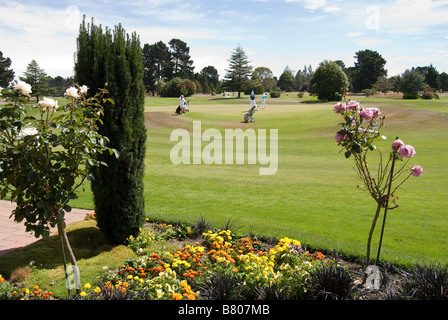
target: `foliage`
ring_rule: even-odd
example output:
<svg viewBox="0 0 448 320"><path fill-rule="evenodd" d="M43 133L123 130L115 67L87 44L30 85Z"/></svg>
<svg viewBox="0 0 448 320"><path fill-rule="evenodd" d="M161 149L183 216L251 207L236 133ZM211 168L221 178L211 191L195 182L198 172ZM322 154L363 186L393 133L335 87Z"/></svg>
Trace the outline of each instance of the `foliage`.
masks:
<svg viewBox="0 0 448 320"><path fill-rule="evenodd" d="M33 231L36 237L48 238L50 228L57 226L61 242L65 267L65 248L68 252L72 265L76 267L76 260L65 232L64 214L72 210L68 202L77 198L76 190L81 187L86 179L91 179L93 168L106 165L98 156L105 152L112 154L113 150L106 147L107 139L98 133L98 126L102 112L101 104L106 101L103 97L106 91L102 90L94 98L87 98L87 86L67 88L66 95L70 103L60 108L57 101L45 97L39 104L39 114L36 118L26 105L27 99L33 87L24 82L16 82L14 86L2 91L8 104L0 107L0 144L3 151L0 160L0 170L1 198L9 197L16 202L16 207L12 212L15 221L20 222L25 221L26 231ZM74 277L79 281L77 273Z"/></svg>
<svg viewBox="0 0 448 320"><path fill-rule="evenodd" d="M43 69L39 66L37 62L33 59L27 66L26 70L24 73L24 77L20 77L20 80L30 84L32 86L33 90L32 96L35 96L38 102L40 96L48 94L49 89L48 86L47 75Z"/></svg>
<svg viewBox="0 0 448 320"><path fill-rule="evenodd" d="M353 88L354 92L359 92L363 89L370 89L375 82L376 82L378 78L386 76L387 72L384 68L386 61L378 52L367 49L356 52L355 57L356 61L353 70L351 81Z"/></svg>
<svg viewBox="0 0 448 320"><path fill-rule="evenodd" d="M57 101L45 97L38 105L39 115L34 117L32 110L27 107L27 96L32 88L23 82L17 82L14 86L1 91L9 104L0 106L0 125L2 132L0 136L0 143L3 151L0 160L1 198L9 197L18 204L13 213L15 221L20 222L25 221L26 231L34 231L36 237L42 236L47 237L51 228L64 219L64 211L70 211L69 201L77 198L76 190L81 187L85 179L91 180L92 168L106 164L97 157L103 153L111 154L113 150L106 147L107 138L98 133L98 126L102 108L100 104L105 102L103 98L106 91L101 91L93 98L87 98L86 87L72 87L66 90L66 97L69 101L66 106L58 106Z"/></svg>
<svg viewBox="0 0 448 320"><path fill-rule="evenodd" d="M281 95L281 91L277 89L274 89L274 90L270 92L270 97L273 98L279 98Z"/></svg>
<svg viewBox="0 0 448 320"><path fill-rule="evenodd" d="M287 92L293 92L296 86L296 82L295 79L291 70L287 67L280 76L278 80L277 85L280 89Z"/></svg>
<svg viewBox="0 0 448 320"><path fill-rule="evenodd" d="M229 68L225 71L227 71L225 78L225 88L230 91L238 91L238 98L240 98L241 94L244 90L244 86L247 80L248 82L248 77L252 72L252 68L249 64L246 52L239 45L233 51L229 60Z"/></svg>
<svg viewBox="0 0 448 320"><path fill-rule="evenodd" d="M444 266L440 264L430 265L421 265L417 264L410 272L406 272L404 282L400 284L400 294L404 299L419 300L448 300L448 265Z"/></svg>
<svg viewBox="0 0 448 320"><path fill-rule="evenodd" d="M178 77L176 77L166 83L162 88L159 94L163 97L179 97L181 94L187 97L192 95L195 93L196 87L193 81L185 79L182 79Z"/></svg>
<svg viewBox="0 0 448 320"><path fill-rule="evenodd" d="M377 203L377 209L372 224L368 240L366 259L368 264L370 261L370 246L372 237L381 208L390 209L394 209L399 206L395 203L397 198L395 192L411 175L419 177L423 170L420 166L415 165L411 168L407 168L408 160L399 168L394 173L395 163L401 161L405 158L412 158L415 154L415 149L411 146L405 144L397 138L392 144L387 161L383 161L382 154L378 151L380 157L376 171L369 166L367 157L369 151L374 151L378 149L375 144L377 140L387 139L380 131L384 123L385 117L380 117L381 111L377 108L362 107L357 101L349 101L347 102L341 102L334 105L334 112L340 114L344 121L338 125L342 128L336 133L335 140L345 151L345 158L353 156L358 177L362 184L361 188L367 192ZM390 207L389 200L393 203L394 207ZM391 189L393 183L397 184ZM405 174L403 179L401 174Z"/></svg>
<svg viewBox="0 0 448 320"><path fill-rule="evenodd" d="M339 265L331 264L322 264L321 266L317 267L312 276L310 281L311 285L310 293L313 299L320 300L347 300L352 299L355 291L354 280L350 272L345 268Z"/></svg>
<svg viewBox="0 0 448 320"><path fill-rule="evenodd" d="M410 94L417 95L420 90L421 89L425 79L423 75L418 71L414 69L412 70L406 70L397 80L397 86L398 90L406 95L406 94Z"/></svg>
<svg viewBox="0 0 448 320"><path fill-rule="evenodd" d="M341 69L334 61L325 61L321 62L319 66L315 71L310 81L310 94L317 96L319 100L338 101L342 100L342 95L345 89L348 85L347 77Z"/></svg>
<svg viewBox="0 0 448 320"><path fill-rule="evenodd" d="M9 69L11 65L12 61L9 57L4 57L2 52L0 50L0 87L5 87L9 86L10 82L12 82L14 78L14 71L11 69Z"/></svg>
<svg viewBox="0 0 448 320"><path fill-rule="evenodd" d="M109 91L109 96L114 100L114 104L108 103L104 104L104 114L101 119L104 123L99 132L110 140L110 146L118 151L121 157L117 158L107 155L102 155L101 160L108 163L107 167L97 168L93 174L94 178L91 185L94 196L95 209L99 228L114 242L121 243L130 235L136 235L144 222L144 187L143 183L144 163L146 148L146 129L144 125L144 98L145 87L143 81L143 58L139 39L135 33L128 35L120 24L112 31L108 29L104 31L93 23L87 25L83 20L77 41L78 45L75 67L75 79L80 82L85 83L93 90L105 85Z"/></svg>

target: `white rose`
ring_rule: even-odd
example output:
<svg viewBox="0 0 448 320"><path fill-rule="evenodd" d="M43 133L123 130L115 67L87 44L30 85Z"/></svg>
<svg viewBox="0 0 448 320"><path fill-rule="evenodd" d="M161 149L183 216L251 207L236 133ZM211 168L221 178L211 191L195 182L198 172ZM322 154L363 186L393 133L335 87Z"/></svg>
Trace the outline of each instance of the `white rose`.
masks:
<svg viewBox="0 0 448 320"><path fill-rule="evenodd" d="M30 96L28 95L32 92L31 89L31 85L23 81L17 81L13 86L14 90L22 91L21 92L22 94L26 95Z"/></svg>
<svg viewBox="0 0 448 320"><path fill-rule="evenodd" d="M50 98L44 97L43 100L39 101L39 104L44 111L47 108L52 109L56 109L60 106L58 106L58 102Z"/></svg>
<svg viewBox="0 0 448 320"><path fill-rule="evenodd" d="M78 98L79 97L78 90L78 89L74 87L71 87L66 90L65 95L67 95L74 98Z"/></svg>
<svg viewBox="0 0 448 320"><path fill-rule="evenodd" d="M87 92L89 88L85 85L81 86L80 90L81 94L87 94Z"/></svg>
<svg viewBox="0 0 448 320"><path fill-rule="evenodd" d="M19 133L18 137L19 139L23 139L24 137L29 136L37 135L38 133L37 129L33 127L29 127L31 128L26 128L21 130Z"/></svg>

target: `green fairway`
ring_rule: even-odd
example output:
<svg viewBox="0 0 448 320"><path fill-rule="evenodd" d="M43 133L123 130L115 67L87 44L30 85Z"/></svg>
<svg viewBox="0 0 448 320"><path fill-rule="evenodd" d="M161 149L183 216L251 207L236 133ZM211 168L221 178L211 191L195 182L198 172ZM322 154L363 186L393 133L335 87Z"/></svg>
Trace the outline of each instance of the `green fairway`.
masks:
<svg viewBox="0 0 448 320"><path fill-rule="evenodd" d="M173 115L178 99L148 97L146 101L146 119L148 131L145 184L146 216L160 220L194 222L202 216L215 226L221 227L229 220L242 231L250 231L263 235L288 236L314 248L335 249L343 253L364 256L369 228L377 205L368 195L357 188L358 181L353 168L353 159L345 159L334 139L341 118L333 112L333 103L322 103L311 97L300 99L293 94L276 99L268 99L267 109L262 110L260 104L255 123L242 123L243 115L250 107L247 97L193 96L189 98L191 111L182 116ZM448 153L448 100L445 96L438 100L414 100L367 98L359 97L362 106L378 106L386 117L386 126L382 132L389 138L377 145L386 154L396 136L415 147L417 153L408 165L420 164L425 170L419 178L412 177L398 190L399 208L389 211L381 254L381 258L400 263L439 261L448 262L448 215L447 211L448 171L446 165ZM182 128L192 132L193 121L201 121L202 132L209 128L218 129L224 137L225 129L267 129L278 129L278 172L274 175L259 175L260 164L225 164L171 164L170 151L177 142L169 140L173 129ZM92 208L91 195L87 189L73 205ZM372 248L375 258L379 232L377 231ZM203 149L209 142L202 142Z"/></svg>

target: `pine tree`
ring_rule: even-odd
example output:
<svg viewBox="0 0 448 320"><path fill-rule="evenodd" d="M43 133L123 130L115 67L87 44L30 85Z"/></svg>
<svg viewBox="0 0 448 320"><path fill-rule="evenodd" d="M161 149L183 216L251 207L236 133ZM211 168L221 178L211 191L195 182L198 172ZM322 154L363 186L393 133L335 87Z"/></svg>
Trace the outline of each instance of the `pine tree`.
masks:
<svg viewBox="0 0 448 320"><path fill-rule="evenodd" d="M38 64L34 59L27 66L26 70L24 73L24 77L20 77L20 79L31 85L33 89L31 95L36 97L36 100L39 101L41 96L47 94L49 90L48 81L48 77L46 73Z"/></svg>
<svg viewBox="0 0 448 320"><path fill-rule="evenodd" d="M93 192L98 226L103 233L114 242L121 243L129 236L138 234L139 228L143 225L145 217L144 208L144 186L143 182L146 134L144 123L144 97L145 87L143 81L143 65L142 52L139 39L135 33L129 36L120 24L112 31L107 28L104 32L100 26L96 26L92 23L87 27L84 20L79 33L75 67L75 82L88 86L93 92L100 88L106 88L109 92L109 96L115 103L108 102L104 106L104 115L98 131L110 140L108 146L118 151L119 158L106 154L102 155L107 167L98 168L95 172L91 187Z"/></svg>
<svg viewBox="0 0 448 320"><path fill-rule="evenodd" d="M232 52L229 62L229 69L225 70L228 72L226 76L226 87L231 90L238 92L238 98L240 98L240 94L245 88L245 84L248 80L249 74L250 76L252 72L252 68L249 64L247 56L244 50L239 46Z"/></svg>

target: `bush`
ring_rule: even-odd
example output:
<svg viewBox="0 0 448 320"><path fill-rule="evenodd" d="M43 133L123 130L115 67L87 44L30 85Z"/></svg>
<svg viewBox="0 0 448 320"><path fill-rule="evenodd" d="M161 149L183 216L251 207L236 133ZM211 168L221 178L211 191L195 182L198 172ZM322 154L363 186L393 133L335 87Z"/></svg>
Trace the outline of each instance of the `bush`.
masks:
<svg viewBox="0 0 448 320"><path fill-rule="evenodd" d="M176 77L164 84L160 92L161 97L178 97L181 95L183 95L187 97L192 95L195 93L196 89L196 85L190 80L185 80L178 77Z"/></svg>
<svg viewBox="0 0 448 320"><path fill-rule="evenodd" d="M403 95L403 99L418 99L421 97L417 94L411 93L407 93Z"/></svg>
<svg viewBox="0 0 448 320"><path fill-rule="evenodd" d="M270 93L270 97L273 98L279 98L281 94L281 92L279 91L271 91Z"/></svg>
<svg viewBox="0 0 448 320"><path fill-rule="evenodd" d="M434 95L432 91L425 91L421 96L422 99L433 99L434 97Z"/></svg>
<svg viewBox="0 0 448 320"><path fill-rule="evenodd" d="M297 94L298 98L303 98L304 94L304 92L300 92Z"/></svg>

